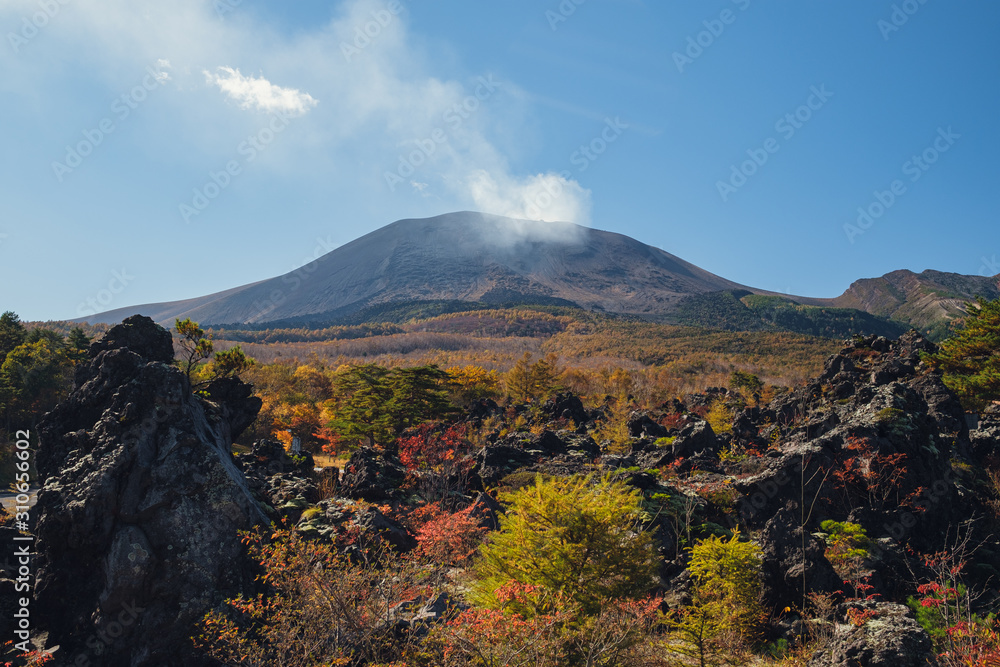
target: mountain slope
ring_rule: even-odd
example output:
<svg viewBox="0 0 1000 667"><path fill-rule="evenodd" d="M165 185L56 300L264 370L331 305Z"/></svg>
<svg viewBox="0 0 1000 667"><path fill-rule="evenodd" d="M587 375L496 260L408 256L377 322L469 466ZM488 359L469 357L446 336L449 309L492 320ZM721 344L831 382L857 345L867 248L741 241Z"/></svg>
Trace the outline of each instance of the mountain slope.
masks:
<svg viewBox="0 0 1000 667"><path fill-rule="evenodd" d="M897 271L878 278L857 281L840 297L825 299L781 295L737 284L706 271L664 251L619 234L563 223L525 221L471 212L457 212L431 218L400 220L363 236L286 275L197 298L123 308L80 319L93 323L116 323L137 312L169 326L177 318L190 318L205 325L231 324L309 328L378 321L398 321L473 308L523 304L578 307L599 312L632 315L704 327L734 330L790 331L840 338L853 333L878 333L892 337L910 325L937 339L947 332L950 320L964 313L963 304L978 295L991 299L1000 296L997 279L927 271Z"/></svg>
<svg viewBox="0 0 1000 667"><path fill-rule="evenodd" d="M934 338L939 338L947 334L949 321L965 314L964 304L980 296L988 300L1000 298L999 276L989 277L965 275L928 270L918 274L907 270L898 270L877 278L859 280L853 283L843 295L830 301L837 307L858 309L875 315L907 324Z"/></svg>
<svg viewBox="0 0 1000 667"><path fill-rule="evenodd" d="M445 300L496 302L541 299L615 313L653 315L665 313L687 295L730 289L754 290L709 273L670 254L619 234L595 230L567 223L540 223L463 211L427 219L400 220L349 243L289 274L200 298L118 309L87 318L91 322L115 322L138 312L165 324L187 316L204 324L255 323L340 311L346 312L385 303Z"/></svg>

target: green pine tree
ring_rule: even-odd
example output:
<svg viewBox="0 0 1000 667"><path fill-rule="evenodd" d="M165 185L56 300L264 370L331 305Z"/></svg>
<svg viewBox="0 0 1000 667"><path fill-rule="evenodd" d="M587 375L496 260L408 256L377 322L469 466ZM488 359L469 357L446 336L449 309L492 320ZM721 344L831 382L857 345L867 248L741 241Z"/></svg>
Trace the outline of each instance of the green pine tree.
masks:
<svg viewBox="0 0 1000 667"><path fill-rule="evenodd" d="M8 353L26 341L27 333L18 316L11 311L6 311L0 317L0 364L2 364L4 359Z"/></svg>
<svg viewBox="0 0 1000 667"><path fill-rule="evenodd" d="M994 401L1000 400L1000 299L988 302L980 297L975 303L967 304L968 315L955 335L941 343L938 353L925 355L924 359L934 368L942 372L944 381L958 396L967 410L981 411Z"/></svg>
<svg viewBox="0 0 1000 667"><path fill-rule="evenodd" d="M331 428L344 437L350 439L366 439L369 445L373 445L377 442L386 442L392 437L392 424L386 406L392 398L392 390L388 384L389 370L375 364L353 365L338 373L334 380L334 389L337 403L334 417L330 424Z"/></svg>
<svg viewBox="0 0 1000 667"><path fill-rule="evenodd" d="M67 338L70 357L77 361L84 361L87 357L91 340L80 327L74 327L70 332Z"/></svg>
<svg viewBox="0 0 1000 667"><path fill-rule="evenodd" d="M448 414L453 408L447 394L448 374L435 365L394 369L388 377L388 387L393 395L385 407L395 435L399 435L407 428L431 420L438 419Z"/></svg>

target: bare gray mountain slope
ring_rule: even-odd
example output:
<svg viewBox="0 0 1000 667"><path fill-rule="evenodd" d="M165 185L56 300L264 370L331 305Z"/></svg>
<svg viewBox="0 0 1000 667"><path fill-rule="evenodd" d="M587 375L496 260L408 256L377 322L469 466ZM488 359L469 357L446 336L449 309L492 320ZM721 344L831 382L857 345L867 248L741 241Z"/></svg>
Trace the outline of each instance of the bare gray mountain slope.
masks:
<svg viewBox="0 0 1000 667"><path fill-rule="evenodd" d="M471 212L458 212L426 219L401 220L363 236L290 273L275 278L199 298L122 308L83 319L93 322L115 323L132 314L144 314L165 325L187 316L203 324L256 323L385 303L424 300L480 300L503 295L509 300L524 297L547 297L571 301L582 307L616 313L652 315L666 314L685 296L735 288L765 293L721 278L661 250L622 235L564 223L533 222Z"/></svg>

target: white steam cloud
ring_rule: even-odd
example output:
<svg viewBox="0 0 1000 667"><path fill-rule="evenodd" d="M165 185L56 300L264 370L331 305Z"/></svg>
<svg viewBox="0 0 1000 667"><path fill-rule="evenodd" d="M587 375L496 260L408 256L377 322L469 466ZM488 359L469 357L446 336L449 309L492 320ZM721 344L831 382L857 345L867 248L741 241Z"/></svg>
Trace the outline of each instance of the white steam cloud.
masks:
<svg viewBox="0 0 1000 667"><path fill-rule="evenodd" d="M468 177L466 184L469 194L479 210L508 217L531 220L573 222L584 225L589 222L591 191L583 188L575 181L555 173L539 174L522 178L516 178L506 173L492 174L484 170L476 170Z"/></svg>

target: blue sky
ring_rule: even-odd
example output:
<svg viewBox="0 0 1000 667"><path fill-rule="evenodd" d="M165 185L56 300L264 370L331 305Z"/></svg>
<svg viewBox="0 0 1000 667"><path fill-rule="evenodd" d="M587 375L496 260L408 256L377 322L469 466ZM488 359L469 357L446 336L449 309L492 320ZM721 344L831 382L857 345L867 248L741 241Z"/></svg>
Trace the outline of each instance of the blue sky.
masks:
<svg viewBox="0 0 1000 667"><path fill-rule="evenodd" d="M1000 4L987 1L854 0L809 2L598 0L460 2L449 0L354 0L347 2L249 0L7 0L0 5L0 286L0 309L13 309L25 319L58 319L141 303L193 297L281 274L324 252L394 220L468 209L549 220L567 219L638 238L736 282L811 296L837 296L854 280L904 268L996 275L1000 244L996 221L999 142L997 128Z"/></svg>

